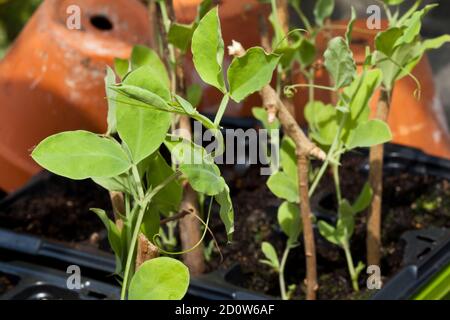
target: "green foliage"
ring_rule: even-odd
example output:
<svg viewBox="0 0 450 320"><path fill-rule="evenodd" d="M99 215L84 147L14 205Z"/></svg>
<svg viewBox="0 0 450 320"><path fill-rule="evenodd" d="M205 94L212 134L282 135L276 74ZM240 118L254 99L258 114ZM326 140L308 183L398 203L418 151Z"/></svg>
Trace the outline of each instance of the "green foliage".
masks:
<svg viewBox="0 0 450 320"><path fill-rule="evenodd" d="M230 92L231 98L237 102L241 101L249 95L260 90L271 81L273 72L278 64L280 57L274 54L268 54L261 48L255 47L249 49L244 56L234 58L228 70L228 80L230 87Z"/></svg>
<svg viewBox="0 0 450 320"><path fill-rule="evenodd" d="M218 14L218 9L214 8L203 17L193 34L192 41L192 47L193 61L196 69L203 81L215 87L225 93L226 89L223 75L222 66L224 54L224 45L220 28L220 22Z"/></svg>
<svg viewBox="0 0 450 320"><path fill-rule="evenodd" d="M295 177L293 177L284 172L280 171L271 175L267 182L268 187L273 194L279 198L284 199L290 202L297 203L299 202L298 189L298 185Z"/></svg>
<svg viewBox="0 0 450 320"><path fill-rule="evenodd" d="M359 147L370 147L375 145L382 144L388 142L392 139L392 135L388 125L384 122L378 119L374 119L360 124L351 134L350 142L347 144L347 148L352 149Z"/></svg>
<svg viewBox="0 0 450 320"><path fill-rule="evenodd" d="M375 40L376 51L374 56L375 60L374 63L383 71L383 84L387 90L392 90L395 82L408 75L412 77L411 72L427 50L436 49L445 43L450 41L450 37L446 35L433 39L423 41L420 37L420 33L422 25L422 19L429 11L437 6L436 4L427 5L420 10L415 10L419 4L417 2L402 18L398 19L392 18L390 28L378 34ZM390 5L398 4L397 1L384 1ZM421 86L416 79L417 86Z"/></svg>
<svg viewBox="0 0 450 320"><path fill-rule="evenodd" d="M291 246L297 244L298 238L302 231L302 227L299 206L298 204L285 201L279 208L277 216L278 222L281 227L282 231L288 236L288 245Z"/></svg>
<svg viewBox="0 0 450 320"><path fill-rule="evenodd" d="M348 43L341 37L336 37L331 39L328 45L328 47L324 54L324 64L329 73L333 79L335 88L338 89L349 85L353 80L355 76L356 68L355 63L353 59L353 54L349 47Z"/></svg>
<svg viewBox="0 0 450 320"><path fill-rule="evenodd" d="M31 156L37 163L53 173L76 180L78 180L95 177L111 177L119 175L123 173L129 169L131 165L130 160L117 142L113 140L85 131L73 131L60 133L49 137L42 141L33 151Z"/></svg>
<svg viewBox="0 0 450 320"><path fill-rule="evenodd" d="M323 25L325 20L330 17L333 12L335 4L335 0L317 0L314 9L314 15L316 23L319 27Z"/></svg>
<svg viewBox="0 0 450 320"><path fill-rule="evenodd" d="M105 83L108 102L108 130L104 136L84 131L64 132L47 138L37 146L32 155L36 162L53 172L73 179L91 178L95 182L110 191L123 192L125 200L125 212L115 212L116 218L121 220L123 226L119 229L102 209L93 209L105 225L110 243L116 256L117 266L116 273L123 278L122 299L128 294L131 299L180 299L185 294L189 281L188 269L175 260L167 258L154 259L145 263L134 273L133 263L138 234L143 233L151 243L162 230L160 226L161 215L167 217L178 211L182 199L181 174L200 195L213 197L220 206L220 217L224 223L229 240L234 230L234 213L229 189L213 161L213 156L194 143L169 134L172 121L176 120L173 114L186 115L200 122L207 128L212 129L219 141L223 139L219 130L220 118L214 123L195 109L201 98L201 86L190 86L186 99L170 91L169 78L165 65L154 51L138 45L133 49L130 61L115 59L116 74L112 69L107 69ZM217 71L222 69L223 47L217 13L217 9L212 9L199 23L193 41L193 51L197 55L210 58L211 47L201 47L204 34L214 37L217 44L214 56L219 55ZM174 165L175 171L158 152L163 142L177 161ZM207 69L211 66L200 63L199 73L208 78L212 73ZM201 11L210 5L212 1L204 1ZM210 32L211 25L215 26L214 32ZM117 74L121 82L116 83ZM118 138L111 136L117 132ZM220 84L226 89L223 80ZM199 11L199 17L205 14ZM244 63L241 68L248 68ZM216 78L217 85L221 78Z"/></svg>
<svg viewBox="0 0 450 320"><path fill-rule="evenodd" d="M261 247L264 255L266 259L260 260L260 262L267 265L271 267L275 270L278 271L280 267L280 263L275 249L271 244L267 242L263 242Z"/></svg>
<svg viewBox="0 0 450 320"><path fill-rule="evenodd" d="M177 181L175 180L171 182L153 198L153 205L163 216L169 216L170 212L174 212L178 211L182 198L182 185ZM148 187L156 187L175 173L171 166L170 167L158 151L150 156L146 164L146 179Z"/></svg>
<svg viewBox="0 0 450 320"><path fill-rule="evenodd" d="M154 258L143 263L136 272L130 283L129 296L129 300L179 300L184 297L187 291L189 283L189 270L184 264L174 259L166 257Z"/></svg>

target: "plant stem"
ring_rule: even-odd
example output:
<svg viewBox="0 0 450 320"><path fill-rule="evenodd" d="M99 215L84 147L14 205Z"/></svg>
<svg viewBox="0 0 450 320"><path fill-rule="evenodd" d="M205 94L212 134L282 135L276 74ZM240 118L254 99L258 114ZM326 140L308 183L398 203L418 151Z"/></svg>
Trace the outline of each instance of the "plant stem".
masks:
<svg viewBox="0 0 450 320"><path fill-rule="evenodd" d="M121 300L125 300L129 282L131 266L133 265L132 262L134 256L137 239L142 222L145 211L146 208L140 205L138 216L133 232L127 256L127 258L122 286L121 293Z"/></svg>
<svg viewBox="0 0 450 320"><path fill-rule="evenodd" d="M334 87L319 85L314 84L312 85L308 83L309 84L300 84L290 85L285 88L291 89L296 88L313 88L325 90L335 92L336 89Z"/></svg>
<svg viewBox="0 0 450 320"><path fill-rule="evenodd" d="M332 164L333 178L335 186L337 202L338 206L340 205L342 198L340 186L339 170L339 166L336 164Z"/></svg>
<svg viewBox="0 0 450 320"><path fill-rule="evenodd" d="M369 212L367 224L367 236L366 240L367 252L367 265L380 265L381 247L381 220L382 198L383 159L384 157L384 144L373 146L370 149L369 162L370 160L369 182L373 192L373 196ZM377 106L377 118L383 121L387 121L392 90L389 90L382 86L379 100Z"/></svg>
<svg viewBox="0 0 450 320"><path fill-rule="evenodd" d="M131 240L127 255L127 259L125 268L124 275L121 292L121 300L124 300L126 297L126 293L128 289L129 281L132 265L133 258L135 254L135 250L137 242L137 239L146 209L152 198L161 190L168 184L179 176L179 172L177 172L171 176L164 181L159 185L150 191L147 195L143 195L138 204L139 208L138 215L134 226ZM137 172L137 167L133 165L133 173ZM134 219L131 216L130 219Z"/></svg>
<svg viewBox="0 0 450 320"><path fill-rule="evenodd" d="M144 192L143 187L141 181L140 175L138 170L137 165L133 165L131 171L132 169L132 175L138 191L139 200L142 201L144 198Z"/></svg>
<svg viewBox="0 0 450 320"><path fill-rule="evenodd" d="M286 287L285 279L284 276L284 272L288 256L291 248L289 244L287 244L285 249L280 263L279 274L279 283L282 300L288 300L289 298L287 294Z"/></svg>
<svg viewBox="0 0 450 320"><path fill-rule="evenodd" d="M354 264L350 249L348 243L344 243L342 247L343 247L345 254L348 267L348 268L352 282L352 286L355 291L358 292L359 290L358 280L358 276L355 270Z"/></svg>

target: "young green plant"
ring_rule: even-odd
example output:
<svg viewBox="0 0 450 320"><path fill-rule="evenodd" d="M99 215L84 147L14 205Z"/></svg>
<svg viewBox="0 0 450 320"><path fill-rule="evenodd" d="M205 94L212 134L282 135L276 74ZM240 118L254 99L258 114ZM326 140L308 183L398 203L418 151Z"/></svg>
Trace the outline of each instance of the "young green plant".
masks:
<svg viewBox="0 0 450 320"><path fill-rule="evenodd" d="M439 48L445 43L450 41L450 35L444 35L434 39L422 40L420 34L423 17L438 4L430 4L418 10L422 0L417 0L401 17L397 6L394 13L390 7L402 4L405 0L383 0L389 22L389 28L379 33L375 40L375 51L372 57L372 63L382 71L382 77L381 92L377 107L376 118L387 122L393 90L396 82L406 76L411 76L418 86L416 94L420 97L420 83L411 73L413 69L421 59L426 51ZM383 163L384 148L382 144L371 146L370 153L370 170L369 179L373 192L373 198L371 203L367 228L367 265L380 265L381 247L381 219Z"/></svg>

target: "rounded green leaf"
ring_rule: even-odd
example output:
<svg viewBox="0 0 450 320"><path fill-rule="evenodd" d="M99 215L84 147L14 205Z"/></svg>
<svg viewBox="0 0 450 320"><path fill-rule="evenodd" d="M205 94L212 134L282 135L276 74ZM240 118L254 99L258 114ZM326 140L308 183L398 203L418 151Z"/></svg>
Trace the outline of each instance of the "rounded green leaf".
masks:
<svg viewBox="0 0 450 320"><path fill-rule="evenodd" d="M129 101L124 97L120 97L120 102L117 103L117 109L116 113L117 119L117 129L121 138L127 145L130 150L133 161L136 164L157 150L163 142L170 126L171 120L171 116L169 112L156 110L150 107L148 108L134 105L133 101ZM146 65L137 69L128 75L124 81L124 85L131 85L155 94L166 101L170 98L170 92L167 86L154 71L158 70Z"/></svg>
<svg viewBox="0 0 450 320"><path fill-rule="evenodd" d="M273 267L277 269L279 269L280 265L279 261L275 248L268 242L262 242L262 244L261 248L264 255L268 260Z"/></svg>
<svg viewBox="0 0 450 320"><path fill-rule="evenodd" d="M298 193L298 185L295 178L288 175L284 172L276 172L268 179L267 184L268 187L273 194L279 198L285 199L290 202L297 203L299 202Z"/></svg>
<svg viewBox="0 0 450 320"><path fill-rule="evenodd" d="M302 227L300 215L299 205L295 203L290 203L285 200L279 208L277 218L278 218L278 222L281 228L285 234L289 237L289 241L291 244L296 243L299 236L302 230Z"/></svg>
<svg viewBox="0 0 450 320"><path fill-rule="evenodd" d="M217 88L223 92L226 92L222 70L223 59L224 55L224 45L221 33L220 22L218 12L218 8L216 7L208 12L202 19L194 32L191 45L193 57L193 61L196 69L203 81Z"/></svg>
<svg viewBox="0 0 450 320"><path fill-rule="evenodd" d="M230 94L233 100L237 102L241 101L251 94L260 90L271 81L273 73L281 56L273 54L267 54L261 47L255 47L249 49L244 56L234 58L228 70L228 80L230 87Z"/></svg>
<svg viewBox="0 0 450 320"><path fill-rule="evenodd" d="M186 175L190 184L195 191L211 196L217 195L223 191L226 185L225 180L221 177L219 168L214 164L203 163L201 164L182 164L178 169L185 175Z"/></svg>
<svg viewBox="0 0 450 320"><path fill-rule="evenodd" d="M101 137L95 134L85 131L72 131L57 134L49 137L42 141L34 150L31 156L37 163L46 169L56 174L76 180L78 180L95 177L111 177L119 175L129 169L131 164L127 156L118 143L110 139Z"/></svg>
<svg viewBox="0 0 450 320"><path fill-rule="evenodd" d="M355 129L351 135L350 141L347 145L348 149L352 149L358 147L369 147L380 144L386 143L392 139L392 134L388 125L386 122L376 119L366 122L361 124Z"/></svg>
<svg viewBox="0 0 450 320"><path fill-rule="evenodd" d="M172 258L164 257L160 257L146 261L142 264L132 278L129 289L129 300L181 300L187 292L190 277L188 268L181 262Z"/></svg>
<svg viewBox="0 0 450 320"><path fill-rule="evenodd" d="M131 66L133 70L143 66L148 66L153 70L154 74L158 75L158 79L164 82L169 87L170 81L166 68L164 64L158 55L155 51L145 46L138 45L133 48L131 56Z"/></svg>

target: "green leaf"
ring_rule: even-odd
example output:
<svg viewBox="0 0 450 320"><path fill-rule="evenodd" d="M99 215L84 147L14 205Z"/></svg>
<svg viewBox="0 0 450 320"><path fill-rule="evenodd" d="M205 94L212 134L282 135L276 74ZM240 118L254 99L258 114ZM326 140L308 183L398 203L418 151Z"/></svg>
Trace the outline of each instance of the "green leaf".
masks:
<svg viewBox="0 0 450 320"><path fill-rule="evenodd" d="M37 163L46 169L54 173L71 179L78 180L95 177L111 177L119 175L126 171L130 168L131 164L127 156L118 143L112 139L104 138L92 133L85 131L74 131L60 133L49 137L42 141L34 150L31 156Z"/></svg>
<svg viewBox="0 0 450 320"><path fill-rule="evenodd" d="M140 45L133 47L131 58L131 64L132 70L138 69L143 66L148 66L152 70L152 74L157 76L158 81L164 83L167 88L170 84L170 80L166 68L164 64L155 51L151 49Z"/></svg>
<svg viewBox="0 0 450 320"><path fill-rule="evenodd" d="M112 249L117 257L122 257L123 251L121 240L121 233L114 221L110 220L104 210L95 208L91 208L90 211L94 212L102 221L107 231L108 239L110 245Z"/></svg>
<svg viewBox="0 0 450 320"><path fill-rule="evenodd" d="M431 9L435 8L438 4L431 4L426 6L420 10L415 12L407 19L401 24L404 30L404 35L396 42L400 45L410 43L416 40L420 35L422 24L422 19Z"/></svg>
<svg viewBox="0 0 450 320"><path fill-rule="evenodd" d="M178 139L174 141L166 140L165 143L172 155L180 164L179 169L188 179L190 184L195 191L211 196L217 195L223 191L226 186L225 180L221 177L219 168L216 165L210 155L208 155L205 149L187 140Z"/></svg>
<svg viewBox="0 0 450 320"><path fill-rule="evenodd" d="M380 120L376 119L361 124L355 129L351 136L347 145L347 149L353 149L359 147L369 147L380 144L386 143L392 139L392 135L388 124Z"/></svg>
<svg viewBox="0 0 450 320"><path fill-rule="evenodd" d="M298 48L299 55L299 59L302 66L303 67L307 67L311 65L315 60L316 53L316 49L313 43L307 39L306 38L302 38L299 49Z"/></svg>
<svg viewBox="0 0 450 320"><path fill-rule="evenodd" d="M182 198L183 189L179 182L174 179L155 195L152 199L152 205L156 207L162 215L168 216L172 212L178 211ZM147 186L154 188L161 184L174 174L174 170L167 163L158 151L150 156L148 160L146 177L147 181Z"/></svg>
<svg viewBox="0 0 450 320"><path fill-rule="evenodd" d="M348 201L344 199L339 206L339 210L338 214L339 216L336 227L336 237L339 241L342 246L350 239L354 231L354 213L352 208Z"/></svg>
<svg viewBox="0 0 450 320"><path fill-rule="evenodd" d="M339 103L342 105L349 105L350 113L347 117L347 120L342 131L342 142L347 143L353 132L360 124L368 121L370 113L370 108L369 103L375 92L380 85L382 80L382 74L379 68L365 71L359 75L357 77L351 84L351 85L345 88L341 97L342 98ZM336 121L336 131L337 129L337 124L340 120Z"/></svg>
<svg viewBox="0 0 450 320"><path fill-rule="evenodd" d="M275 129L279 129L280 127L280 123L278 119L276 117L272 123L269 123L267 110L264 108L259 107L255 107L253 108L252 109L252 113L254 117L262 123L264 129L270 130Z"/></svg>
<svg viewBox="0 0 450 320"><path fill-rule="evenodd" d="M355 201L352 207L353 212L357 213L362 211L366 209L370 204L372 199L373 193L373 192L369 184L369 183L366 182L362 190Z"/></svg>
<svg viewBox="0 0 450 320"><path fill-rule="evenodd" d="M118 132L122 140L126 143L130 150L134 164L136 164L143 160L158 149L165 139L167 133L171 123L171 116L168 112L160 111L150 108L142 108L122 101L117 103L117 126ZM137 69L128 75L124 81L125 85L132 85L153 92L162 98L166 99L170 99L170 93L164 83L161 83L160 78L153 72L156 70L147 65Z"/></svg>
<svg viewBox="0 0 450 320"><path fill-rule="evenodd" d="M355 77L356 71L356 65L353 58L353 54L346 42L342 37L336 37L329 41L328 47L324 54L324 64L334 81L335 88L340 88L344 87L348 85L352 82Z"/></svg>
<svg viewBox="0 0 450 320"><path fill-rule="evenodd" d="M130 283L129 292L129 300L181 300L186 293L189 285L189 270L184 264L179 261L172 258L164 257L159 257L145 262L141 265L134 275Z"/></svg>
<svg viewBox="0 0 450 320"><path fill-rule="evenodd" d="M149 205L151 206L148 206L144 215L141 227L141 231L149 241L153 242L153 239L155 235L159 233L160 227L160 216L158 210L155 206Z"/></svg>
<svg viewBox="0 0 450 320"><path fill-rule="evenodd" d="M323 26L325 20L331 16L333 12L335 4L335 0L317 0L314 9L314 15L316 23L319 26Z"/></svg>
<svg viewBox="0 0 450 320"><path fill-rule="evenodd" d="M201 102L202 98L202 89L200 85L196 84L191 84L193 85L188 86L186 94L187 101L188 100L194 108L197 108Z"/></svg>
<svg viewBox="0 0 450 320"><path fill-rule="evenodd" d="M218 15L218 8L216 7L207 13L201 20L193 35L191 48L192 50L194 65L199 75L203 81L217 88L224 93L226 92L222 68L224 53L224 45L221 33L219 16Z"/></svg>
<svg viewBox="0 0 450 320"><path fill-rule="evenodd" d="M271 81L273 73L279 61L280 56L273 54L267 54L260 46L248 49L244 56L234 58L228 70L228 80L230 87L230 94L233 100L237 102L241 101L251 94L260 90Z"/></svg>
<svg viewBox="0 0 450 320"><path fill-rule="evenodd" d="M95 177L91 179L95 182L95 183L101 186L107 190L110 191L125 192L123 193L131 194L132 192L132 188L126 175L122 173L122 175L114 177L106 178Z"/></svg>
<svg viewBox="0 0 450 320"><path fill-rule="evenodd" d="M338 131L337 113L337 109L331 105L326 105L320 101L312 101L306 105L304 112L305 113L305 117L309 124L311 128L311 134L314 139L322 145L326 146L331 145Z"/></svg>
<svg viewBox="0 0 450 320"><path fill-rule="evenodd" d="M278 217L278 222L283 232L288 236L290 245L297 243L299 235L302 231L302 226L300 214L299 205L295 203L290 203L286 201L281 204L278 210L277 219Z"/></svg>
<svg viewBox="0 0 450 320"><path fill-rule="evenodd" d="M111 86L111 89L120 94L119 99L117 99L117 104L127 105L132 106L155 110L158 111L171 112L175 111L165 100L158 95L148 90L135 85L123 84Z"/></svg>
<svg viewBox="0 0 450 320"><path fill-rule="evenodd" d="M284 172L277 172L272 174L268 180L267 185L270 190L273 194L279 198L284 199L290 202L297 203L299 202L298 191L298 185L295 178L289 175Z"/></svg>
<svg viewBox="0 0 450 320"><path fill-rule="evenodd" d="M423 52L433 49L437 49L439 48L446 43L450 42L450 35L443 35L436 38L424 40L422 44L422 48Z"/></svg>
<svg viewBox="0 0 450 320"><path fill-rule="evenodd" d="M171 98L169 83L164 80L164 76L161 75L161 71L157 68L151 65L146 64L134 70L123 80L123 84L136 86L142 89L146 89L162 98L164 101L169 102Z"/></svg>
<svg viewBox="0 0 450 320"><path fill-rule="evenodd" d="M215 195L215 199L220 206L220 210L219 212L221 220L224 223L228 239L228 241L232 241L232 235L234 232L234 212L232 203L230 195L230 190L226 184L225 187L219 194Z"/></svg>
<svg viewBox="0 0 450 320"><path fill-rule="evenodd" d="M387 56L389 57L393 54L397 41L401 38L403 34L403 30L399 28L395 27L393 27L379 33L377 35L375 39L375 49L383 53Z"/></svg>
<svg viewBox="0 0 450 320"><path fill-rule="evenodd" d="M127 74L130 70L130 62L126 59L115 58L114 61L114 67L115 71L120 78L121 79L123 79Z"/></svg>
<svg viewBox="0 0 450 320"><path fill-rule="evenodd" d="M202 123L203 126L208 129L218 129L215 125L210 119L205 116L201 114L194 108L190 102L181 97L177 95L175 95L175 97L181 108L185 114L190 116L192 118Z"/></svg>
<svg viewBox="0 0 450 320"><path fill-rule="evenodd" d="M348 45L349 47L351 43L353 30L354 24L356 21L356 12L353 6L351 6L351 17L349 23L348 23L345 37Z"/></svg>
<svg viewBox="0 0 450 320"><path fill-rule="evenodd" d="M169 30L168 35L168 42L173 45L184 53L186 52L188 48L192 38L193 33L195 29L194 25L189 25L176 23L172 23Z"/></svg>
<svg viewBox="0 0 450 320"><path fill-rule="evenodd" d="M320 234L328 241L336 245L341 246L339 239L337 237L336 228L326 222L322 220L318 221L318 226Z"/></svg>
<svg viewBox="0 0 450 320"><path fill-rule="evenodd" d="M269 263L274 269L279 270L280 266L279 260L277 256L277 254L274 247L269 243L267 242L262 242L261 248L264 255L267 259Z"/></svg>
<svg viewBox="0 0 450 320"><path fill-rule="evenodd" d="M197 14L196 21L197 23L206 15L213 5L213 0L203 0L198 6L197 10Z"/></svg>
<svg viewBox="0 0 450 320"><path fill-rule="evenodd" d="M107 122L108 126L107 131L107 135L111 135L117 133L116 110L116 97L117 93L109 87L115 84L116 80L116 76L113 70L107 65L106 75L104 80L105 82L105 88L107 99L108 107Z"/></svg>
<svg viewBox="0 0 450 320"><path fill-rule="evenodd" d="M283 137L280 152L281 166L284 172L289 176L293 177L297 182L297 164L296 149L295 144L292 139L288 137Z"/></svg>
<svg viewBox="0 0 450 320"><path fill-rule="evenodd" d="M223 191L226 185L225 181L220 175L220 171L216 165L212 164L181 164L179 170L185 175L186 175L190 184L195 191L211 196L217 195Z"/></svg>

